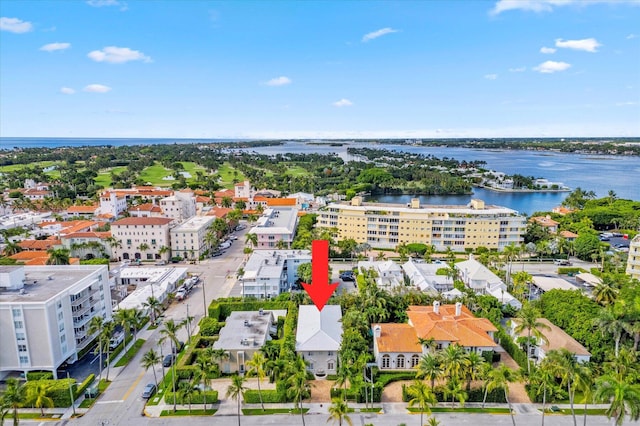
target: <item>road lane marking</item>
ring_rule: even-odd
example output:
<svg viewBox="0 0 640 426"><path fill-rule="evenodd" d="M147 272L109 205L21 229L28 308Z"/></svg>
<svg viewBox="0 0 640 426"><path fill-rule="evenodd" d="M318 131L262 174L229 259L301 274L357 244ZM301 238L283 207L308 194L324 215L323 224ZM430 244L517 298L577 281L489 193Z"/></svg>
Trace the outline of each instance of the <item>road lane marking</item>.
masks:
<svg viewBox="0 0 640 426"><path fill-rule="evenodd" d="M138 384L141 380L145 373L146 372L142 372L130 387L127 391L123 397L123 400L126 400L130 394Z"/></svg>
<svg viewBox="0 0 640 426"><path fill-rule="evenodd" d="M125 401L123 400L108 400L106 401L98 401L94 403L97 404L107 404L118 403L122 403Z"/></svg>

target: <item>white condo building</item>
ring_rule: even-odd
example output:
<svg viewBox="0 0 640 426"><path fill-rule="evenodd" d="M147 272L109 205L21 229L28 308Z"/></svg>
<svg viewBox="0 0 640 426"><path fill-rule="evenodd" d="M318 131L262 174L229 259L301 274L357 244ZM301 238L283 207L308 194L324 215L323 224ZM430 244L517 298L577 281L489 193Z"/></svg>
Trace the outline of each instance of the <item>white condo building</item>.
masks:
<svg viewBox="0 0 640 426"><path fill-rule="evenodd" d="M0 350L0 378L15 371L51 370L56 378L56 370L65 362L71 363L76 361L78 352L83 349L92 341L94 336L88 334L89 321L96 315L110 321L112 312L107 265L63 265L61 266L0 266L0 334L2 338L2 350Z"/></svg>
<svg viewBox="0 0 640 426"><path fill-rule="evenodd" d="M213 216L194 216L183 223L175 227L170 230L171 248L173 256L179 256L185 259L197 259L212 247L206 242L206 238L208 228L216 218Z"/></svg>
<svg viewBox="0 0 640 426"><path fill-rule="evenodd" d="M182 222L196 215L196 198L192 192L176 192L171 196L161 199L159 203L166 217L173 219L177 222Z"/></svg>
<svg viewBox="0 0 640 426"><path fill-rule="evenodd" d="M257 244L256 249L274 249L278 247L278 242L282 241L287 248L289 248L294 238L298 220L298 210L293 208L270 208L263 211L263 215L258 220L256 224L248 233L252 233L257 235Z"/></svg>
<svg viewBox="0 0 640 426"><path fill-rule="evenodd" d="M297 272L299 265L311 262L311 253L307 250L263 250L261 251L254 251L244 267L244 274L239 278L242 288L243 297L267 298L276 296L283 292L288 291L298 278Z"/></svg>

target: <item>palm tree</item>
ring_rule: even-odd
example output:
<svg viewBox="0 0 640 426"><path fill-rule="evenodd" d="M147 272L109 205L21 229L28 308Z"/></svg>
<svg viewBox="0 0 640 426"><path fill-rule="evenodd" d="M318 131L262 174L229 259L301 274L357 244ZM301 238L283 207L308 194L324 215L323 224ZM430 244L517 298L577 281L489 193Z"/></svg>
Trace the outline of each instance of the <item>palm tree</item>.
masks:
<svg viewBox="0 0 640 426"><path fill-rule="evenodd" d="M334 422L338 420L339 426L342 426L343 419L349 426L353 425L352 419L347 415L349 411L347 403L343 400L339 398L332 398L332 404L329 408L329 418L326 422L333 420Z"/></svg>
<svg viewBox="0 0 640 426"><path fill-rule="evenodd" d="M303 426L305 425L304 414L302 403L303 398L307 397L310 391L310 387L307 381L306 363L299 355L293 362L289 364L289 372L290 376L287 380L287 396L294 400L295 408L300 410L302 422Z"/></svg>
<svg viewBox="0 0 640 426"><path fill-rule="evenodd" d="M531 369L529 359L531 355L531 340L532 336L538 341L548 342L548 340L540 330L543 329L550 331L550 327L546 324L540 321L541 314L540 311L529 303L525 303L519 312L517 316L519 320L518 324L515 328L515 333L519 334L526 330L527 332L527 370L530 375Z"/></svg>
<svg viewBox="0 0 640 426"><path fill-rule="evenodd" d="M484 358L476 352L471 352L467 354L464 371L467 382L466 389L468 393L471 389L471 382L474 380L478 380L481 376L486 367L486 362Z"/></svg>
<svg viewBox="0 0 640 426"><path fill-rule="evenodd" d="M492 391L495 389L502 389L510 411L512 421L514 426L516 425L510 401L508 396L509 390L509 383L516 381L516 373L503 364L498 367L490 371L485 391L485 396L482 407L484 408L487 393Z"/></svg>
<svg viewBox="0 0 640 426"><path fill-rule="evenodd" d="M425 378L431 380L431 389L433 390L435 385L435 381L441 377L444 373L442 367L440 358L435 355L428 353L421 358L417 367L418 371L417 378Z"/></svg>
<svg viewBox="0 0 640 426"><path fill-rule="evenodd" d="M576 388L580 390L584 399L584 403L583 424L585 426L587 425L587 413L588 403L592 396L593 388L595 384L594 379L594 372L591 366L587 363L582 363L577 366L576 383Z"/></svg>
<svg viewBox="0 0 640 426"><path fill-rule="evenodd" d="M156 351L151 347L144 355L142 359L142 365L147 372L149 368L152 368L153 373L154 377L154 381L157 388L158 383L157 379L155 366L161 363L162 360Z"/></svg>
<svg viewBox="0 0 640 426"><path fill-rule="evenodd" d="M160 301L156 298L151 295L147 300L147 301L142 303L143 307L148 309L151 316L152 322L155 326L158 315L162 312L162 305Z"/></svg>
<svg viewBox="0 0 640 426"><path fill-rule="evenodd" d="M440 426L441 423L434 417L429 417L428 419L427 426Z"/></svg>
<svg viewBox="0 0 640 426"><path fill-rule="evenodd" d="M105 380L108 381L111 359L110 354L111 356L110 341L111 337L115 329L115 324L113 321L109 321L103 324L102 334L103 334L102 338L100 341L106 350L107 354L107 368ZM102 362L102 359L99 360Z"/></svg>
<svg viewBox="0 0 640 426"><path fill-rule="evenodd" d="M626 326L627 322L610 307L601 310L598 316L594 321L594 325L601 330L602 334L609 334L613 335L615 346L615 352L614 350L615 357L618 357L621 338Z"/></svg>
<svg viewBox="0 0 640 426"><path fill-rule="evenodd" d="M249 377L255 375L258 379L258 390L262 409L264 412L264 406L262 397L260 384L262 380L266 377L265 370L266 363L267 361L265 357L260 351L255 353L250 361L246 362L246 366L248 367L247 374Z"/></svg>
<svg viewBox="0 0 640 426"><path fill-rule="evenodd" d="M100 316L94 316L89 323L88 334L91 335L97 334L99 342L98 344L99 352L100 367L99 372L99 378L101 380L103 363L102 358L102 352L103 346L102 341L103 337L104 319Z"/></svg>
<svg viewBox="0 0 640 426"><path fill-rule="evenodd" d="M599 378L596 382L595 398L600 401L611 404L605 413L609 419L613 417L616 426L621 426L627 414L632 421L637 421L640 417L640 385L629 383L625 378L610 374L608 374Z"/></svg>
<svg viewBox="0 0 640 426"><path fill-rule="evenodd" d="M542 408L542 426L544 426L546 403L548 391L555 383L556 378L554 373L555 367L549 358L545 358L540 364L540 365L534 372L533 378L539 386L537 390L539 396L541 390L543 395Z"/></svg>
<svg viewBox="0 0 640 426"><path fill-rule="evenodd" d="M3 253L6 256L11 256L20 252L23 249L17 243L10 241L9 241L5 247Z"/></svg>
<svg viewBox="0 0 640 426"><path fill-rule="evenodd" d="M176 354L179 341L177 336L177 332L185 325L184 321L176 323L172 318L164 322L164 328L160 332L164 337L170 340L171 346L171 353ZM174 413L177 409L176 396L176 391L175 384L176 386L175 375L175 368L176 362L172 362L172 382Z"/></svg>
<svg viewBox="0 0 640 426"><path fill-rule="evenodd" d="M462 385L457 377L451 377L448 381L444 391L445 398L451 396L452 409L454 405L456 398L460 403L461 407L463 407L467 397L467 394L464 390Z"/></svg>
<svg viewBox="0 0 640 426"><path fill-rule="evenodd" d="M612 282L606 281L596 285L592 293L596 302L606 307L614 303L618 295L618 290Z"/></svg>
<svg viewBox="0 0 640 426"><path fill-rule="evenodd" d="M150 248L148 244L144 243L141 243L138 247L138 249L141 253L141 259L143 254Z"/></svg>
<svg viewBox="0 0 640 426"><path fill-rule="evenodd" d="M254 248L257 246L258 242L258 238L257 234L252 232L248 232L246 235L246 243L250 243Z"/></svg>
<svg viewBox="0 0 640 426"><path fill-rule="evenodd" d="M3 402L10 406L13 411L13 425L16 426L19 424L18 408L24 404L26 400L26 389L25 385L21 383L15 378L9 378L6 382L6 389L3 394L2 397Z"/></svg>
<svg viewBox="0 0 640 426"><path fill-rule="evenodd" d="M127 342L127 332L132 330L131 329L132 320L134 309L132 308L128 309L120 309L116 311L113 317L115 323L119 325L123 328L124 336L124 343L125 349Z"/></svg>
<svg viewBox="0 0 640 426"><path fill-rule="evenodd" d="M203 390L204 412L206 412L206 396L207 384L209 381L209 374L214 373L214 365L211 358L204 353L200 353L196 359L196 364L198 368L202 381L203 386Z"/></svg>
<svg viewBox="0 0 640 426"><path fill-rule="evenodd" d="M240 399L244 397L244 394L248 388L244 386L244 378L236 374L231 377L231 383L227 389L226 397L237 401L237 407L238 425L240 426L241 422L240 413Z"/></svg>
<svg viewBox="0 0 640 426"><path fill-rule="evenodd" d="M200 379L198 374L195 374L194 377L189 380L180 383L178 392L183 402L187 398L189 414L191 414L191 402L193 394L201 391L196 385Z"/></svg>
<svg viewBox="0 0 640 426"><path fill-rule="evenodd" d="M46 262L47 265L70 265L70 258L69 260L70 250L63 248L59 249L51 248L47 250L49 256Z"/></svg>
<svg viewBox="0 0 640 426"><path fill-rule="evenodd" d="M408 387L407 394L413 398L409 402L409 407L413 407L414 405L418 405L420 412L420 425L423 426L423 417L424 411L431 415L430 405L435 407L437 400L432 390L422 381L416 379L412 385Z"/></svg>
<svg viewBox="0 0 640 426"><path fill-rule="evenodd" d="M448 375L449 379L456 379L461 377L462 370L466 362L466 353L463 347L457 344L451 344L442 353L442 361L444 372Z"/></svg>
<svg viewBox="0 0 640 426"><path fill-rule="evenodd" d="M54 405L53 399L47 395L50 388L50 385L45 384L45 382L37 381L35 385L30 387L27 391L27 400L31 402L35 407L41 409L41 415L44 416L44 408L45 406L49 408L53 407Z"/></svg>
<svg viewBox="0 0 640 426"><path fill-rule="evenodd" d="M577 369L578 365L572 353L564 348L557 350L552 350L547 353L547 356L554 367L554 375L561 380L562 385L567 386L570 405L573 418L574 426L577 426L577 421L575 416L574 405L575 388L574 383L576 379Z"/></svg>

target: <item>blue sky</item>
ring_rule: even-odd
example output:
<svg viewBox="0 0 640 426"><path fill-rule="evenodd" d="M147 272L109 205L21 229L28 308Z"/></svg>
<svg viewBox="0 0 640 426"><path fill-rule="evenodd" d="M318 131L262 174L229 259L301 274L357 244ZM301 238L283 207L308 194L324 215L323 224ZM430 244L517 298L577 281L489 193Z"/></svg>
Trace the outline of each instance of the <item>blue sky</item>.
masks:
<svg viewBox="0 0 640 426"><path fill-rule="evenodd" d="M320 2L304 1L122 1L118 0L62 1L2 0L0 15L0 136L51 137L281 138L442 137L640 136L640 0L595 0L401 1L393 2L337 1Z"/></svg>

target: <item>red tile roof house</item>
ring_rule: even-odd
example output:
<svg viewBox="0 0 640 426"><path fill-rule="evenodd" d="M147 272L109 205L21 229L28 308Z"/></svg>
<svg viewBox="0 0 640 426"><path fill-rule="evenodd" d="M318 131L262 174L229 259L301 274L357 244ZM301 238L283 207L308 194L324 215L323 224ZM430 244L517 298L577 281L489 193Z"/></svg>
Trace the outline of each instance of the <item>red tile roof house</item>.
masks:
<svg viewBox="0 0 640 426"><path fill-rule="evenodd" d="M475 352L479 354L495 350L499 345L494 341L494 333L498 330L488 319L475 317L468 308L459 303L442 305L437 301L431 306L409 306L407 313L409 320L407 324L396 324L392 323L372 324L375 362L381 370L396 370L411 369L417 366L421 357L430 351L428 347L421 345L418 339L433 339L436 351L444 349L450 345L458 344L468 352Z"/></svg>

